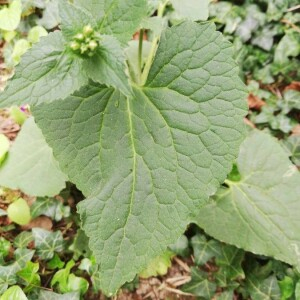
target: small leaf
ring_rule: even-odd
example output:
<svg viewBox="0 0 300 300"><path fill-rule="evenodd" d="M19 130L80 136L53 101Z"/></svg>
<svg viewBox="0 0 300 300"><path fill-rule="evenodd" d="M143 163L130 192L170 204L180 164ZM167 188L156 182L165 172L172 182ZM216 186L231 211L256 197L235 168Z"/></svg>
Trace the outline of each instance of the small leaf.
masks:
<svg viewBox="0 0 300 300"><path fill-rule="evenodd" d="M3 7L5 8L0 9L0 29L7 31L11 31L15 30L18 26L20 22L21 18L22 8L21 0L15 0L11 2L11 4L7 7Z"/></svg>
<svg viewBox="0 0 300 300"><path fill-rule="evenodd" d="M191 243L193 248L194 253L195 261L196 264L201 266L208 262L211 259L219 255L221 250L221 246L220 242L216 241L217 240L212 239L208 241L204 235L196 235L191 239Z"/></svg>
<svg viewBox="0 0 300 300"><path fill-rule="evenodd" d="M24 125L22 124L26 121L27 117L26 114L22 111L21 110L19 107L15 106L14 106L12 107L11 107L10 111L10 115L15 122L20 125Z"/></svg>
<svg viewBox="0 0 300 300"><path fill-rule="evenodd" d="M58 26L58 25L60 21L59 14L59 10L58 6L59 0L48 0L45 4L45 5L43 12L43 17L37 20L37 24L47 29L52 29Z"/></svg>
<svg viewBox="0 0 300 300"><path fill-rule="evenodd" d="M11 286L0 298L0 300L11 300L15 299L20 300L28 300L28 299L22 290L19 286Z"/></svg>
<svg viewBox="0 0 300 300"><path fill-rule="evenodd" d="M21 59L22 56L29 50L31 46L29 42L28 41L24 39L20 39L15 43L13 51L11 55L14 63L14 65L18 65L20 63Z"/></svg>
<svg viewBox="0 0 300 300"><path fill-rule="evenodd" d="M30 261L28 261L25 268L24 268L16 273L21 280L24 285L26 286L25 291L27 292L31 290L34 286L40 286L41 280L39 275L38 274L39 267L39 263L34 263Z"/></svg>
<svg viewBox="0 0 300 300"><path fill-rule="evenodd" d="M181 256L184 257L188 256L190 251L189 250L189 243L188 238L184 235L182 235L176 242L176 243L169 245L169 249L176 254Z"/></svg>
<svg viewBox="0 0 300 300"><path fill-rule="evenodd" d="M193 294L194 295L199 297L203 297L205 299L212 299L214 294L215 294L216 288L216 284L212 282L211 283L208 279L207 280L208 274L196 268L192 268L191 270L191 274L192 278L190 282L186 284L182 287L182 291Z"/></svg>
<svg viewBox="0 0 300 300"><path fill-rule="evenodd" d="M281 297L280 300L287 300L291 299L294 293L295 288L294 286L294 282L292 278L287 276L285 276L282 281L278 281L278 284L280 288L281 293Z"/></svg>
<svg viewBox="0 0 300 300"><path fill-rule="evenodd" d="M55 198L42 197L38 197L31 207L31 212L32 218L35 218L41 215L43 215L47 216L56 221L60 221L63 217L68 217L70 213L70 207L66 206L64 206L62 202L61 202Z"/></svg>
<svg viewBox="0 0 300 300"><path fill-rule="evenodd" d="M27 248L29 243L31 243L33 241L33 237L31 232L22 231L14 240L14 247L17 248Z"/></svg>
<svg viewBox="0 0 300 300"><path fill-rule="evenodd" d="M63 294L59 294L52 292L44 290L41 290L39 296L39 300L80 300L80 293L78 292L67 293Z"/></svg>
<svg viewBox="0 0 300 300"><path fill-rule="evenodd" d="M229 189L220 189L217 195L206 205L201 208L197 223L210 235L220 240L252 252L263 255L270 256L296 266L300 269L300 221L298 213L300 209L299 195L300 191L300 175L297 169L290 161L288 156L276 140L263 132L253 131L241 146L237 164L242 179L237 182L228 181Z"/></svg>
<svg viewBox="0 0 300 300"><path fill-rule="evenodd" d="M49 261L47 263L47 268L51 269L52 270L57 269L61 269L63 268L65 264L56 253L55 253L54 257Z"/></svg>
<svg viewBox="0 0 300 300"><path fill-rule="evenodd" d="M102 36L99 41L100 45L96 52L94 56L89 59L85 59L84 66L88 75L92 80L101 84L105 84L108 86L112 86L118 89L124 93L124 94L129 95L132 93L129 83L128 78L125 71L126 67L125 60L125 56L121 47L118 41L114 38L110 36Z"/></svg>
<svg viewBox="0 0 300 300"><path fill-rule="evenodd" d="M200 21L198 20L204 21L208 19L209 13L209 0L191 0L187 1L177 0L171 0L174 10L175 8L176 17L180 18L187 19L194 21Z"/></svg>
<svg viewBox="0 0 300 300"><path fill-rule="evenodd" d="M280 290L278 284L276 277L272 275L266 279L264 279L258 278L249 274L248 276L247 274L246 286L248 291L249 291L252 300L265 300L269 299L276 300L280 300L281 298Z"/></svg>
<svg viewBox="0 0 300 300"><path fill-rule="evenodd" d="M20 198L11 204L10 204L7 210L8 216L11 221L18 224L19 225L25 225L29 223L31 219L30 209L28 203L24 199Z"/></svg>
<svg viewBox="0 0 300 300"><path fill-rule="evenodd" d="M59 12L61 21L61 25L62 33L68 41L73 39L75 35L82 32L84 26L89 24L92 28L96 28L96 22L91 14L90 14L85 10L83 10L67 1L68 0L59 0Z"/></svg>
<svg viewBox="0 0 300 300"><path fill-rule="evenodd" d="M20 189L27 194L37 196L52 196L57 194L65 187L66 175L61 172L53 156L52 150L46 142L40 130L34 122L33 118L29 118L23 126L9 153L8 157L0 169L0 185L14 189Z"/></svg>
<svg viewBox="0 0 300 300"><path fill-rule="evenodd" d="M166 251L165 253L151 261L147 268L138 275L143 278L147 278L155 276L162 276L167 274L168 270L168 269L172 264L171 260L174 255L174 253L170 251Z"/></svg>
<svg viewBox="0 0 300 300"><path fill-rule="evenodd" d="M0 95L0 106L5 107L24 104L39 104L45 102L50 102L64 98L87 83L87 78L82 69L82 62L79 57L66 53L63 36L61 32L56 31L41 39L40 43L36 44L28 51L23 56L21 62L16 68L15 73L9 85Z"/></svg>
<svg viewBox="0 0 300 300"><path fill-rule="evenodd" d="M48 32L43 28L45 27L39 26L34 26L36 27L32 27L28 33L28 37L27 38L29 42L34 44L39 42L41 37L47 36L48 34Z"/></svg>
<svg viewBox="0 0 300 300"><path fill-rule="evenodd" d="M55 252L59 252L63 251L64 247L64 242L62 234L60 231L52 232L39 228L33 228L32 231L36 249L37 249L37 255L39 255L41 259L48 260L49 260L54 256Z"/></svg>
<svg viewBox="0 0 300 300"><path fill-rule="evenodd" d="M55 273L51 281L51 287L57 285L59 290L63 293L65 293L69 291L68 284L68 280L70 273L71 270L75 264L76 263L72 260L70 260L67 264L65 268L60 270Z"/></svg>
<svg viewBox="0 0 300 300"><path fill-rule="evenodd" d="M0 134L0 166L1 164L4 160L9 149L10 145L10 143L8 139L4 134Z"/></svg>
<svg viewBox="0 0 300 300"><path fill-rule="evenodd" d="M86 293L89 287L89 284L87 280L81 277L78 277L73 274L70 274L68 278L68 282L67 287L69 292L74 291L79 291L82 295Z"/></svg>
<svg viewBox="0 0 300 300"><path fill-rule="evenodd" d="M0 257L6 258L5 257L8 255L11 248L11 243L3 237L0 237Z"/></svg>

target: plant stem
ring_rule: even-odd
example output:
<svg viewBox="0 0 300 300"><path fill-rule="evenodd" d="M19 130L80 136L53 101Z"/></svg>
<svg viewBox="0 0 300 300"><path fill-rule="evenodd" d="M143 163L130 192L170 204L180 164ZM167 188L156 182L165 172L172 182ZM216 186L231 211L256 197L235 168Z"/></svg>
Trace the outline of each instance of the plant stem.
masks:
<svg viewBox="0 0 300 300"><path fill-rule="evenodd" d="M153 39L151 48L150 53L147 59L144 70L143 71L141 79L141 85L143 86L146 82L150 69L152 65L153 60L156 53L160 36L158 36ZM159 17L163 17L164 11L169 1L170 0L166 0L164 3L160 4L159 4L157 16Z"/></svg>
<svg viewBox="0 0 300 300"><path fill-rule="evenodd" d="M139 35L139 41L138 58L138 65L139 75L138 77L139 83L141 82L142 72L142 67L143 67L142 63L142 59L143 55L142 56L143 48L143 43L144 29L141 29Z"/></svg>

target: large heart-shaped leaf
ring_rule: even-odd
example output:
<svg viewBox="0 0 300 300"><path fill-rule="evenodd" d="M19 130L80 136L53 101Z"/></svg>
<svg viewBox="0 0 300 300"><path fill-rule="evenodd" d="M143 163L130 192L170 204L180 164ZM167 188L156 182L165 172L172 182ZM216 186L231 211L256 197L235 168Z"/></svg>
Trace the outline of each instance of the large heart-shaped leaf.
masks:
<svg viewBox="0 0 300 300"><path fill-rule="evenodd" d="M100 266L101 286L106 294L114 294L124 282L132 280L136 274L144 269L151 260L161 254L169 244L174 243L193 219L200 207L224 180L231 167L243 137L243 116L246 112L246 107L244 86L238 76L238 69L233 59L231 45L215 29L214 25L185 22L164 32L151 70L146 85L142 87L132 85L133 95L128 98L115 89L90 84L74 95L64 100L47 105L38 106L33 109L36 119L62 168L84 193L89 198L79 204L79 210L85 231L90 238L90 244Z"/></svg>
<svg viewBox="0 0 300 300"><path fill-rule="evenodd" d="M229 188L220 190L217 196L209 203L201 209L197 222L207 233L220 240L255 253L272 257L300 267L300 223L299 218L300 204L299 200L300 190L300 175L297 169L290 161L287 154L276 140L267 134L255 130L242 144L237 164L242 179L236 182L228 181Z"/></svg>

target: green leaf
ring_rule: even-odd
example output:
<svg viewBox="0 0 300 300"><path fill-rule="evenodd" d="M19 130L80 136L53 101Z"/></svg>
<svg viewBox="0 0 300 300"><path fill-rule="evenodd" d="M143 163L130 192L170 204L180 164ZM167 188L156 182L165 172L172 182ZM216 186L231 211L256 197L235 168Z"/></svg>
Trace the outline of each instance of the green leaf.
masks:
<svg viewBox="0 0 300 300"><path fill-rule="evenodd" d="M44 290L41 290L39 296L39 300L80 300L80 293L78 292L67 293L63 294L63 295L48 291Z"/></svg>
<svg viewBox="0 0 300 300"><path fill-rule="evenodd" d="M34 26L36 27L32 27L28 33L28 37L27 38L29 42L34 44L35 43L39 42L41 37L44 37L48 35L48 32L43 28L45 27L38 26Z"/></svg>
<svg viewBox="0 0 300 300"><path fill-rule="evenodd" d="M219 242L213 239L207 241L206 237L203 235L195 235L191 240L191 244L193 248L195 260L196 265L203 265L209 261L211 259L219 254L221 249L221 246Z"/></svg>
<svg viewBox="0 0 300 300"><path fill-rule="evenodd" d="M47 216L56 221L60 221L63 217L68 217L70 214L70 207L66 206L63 205L63 203L55 198L50 198L46 197L44 198L38 197L31 207L31 212L32 218L35 218L41 215L43 215Z"/></svg>
<svg viewBox="0 0 300 300"><path fill-rule="evenodd" d="M7 88L0 95L0 107L6 107L14 105L20 105L25 103L32 104L39 104L45 102L51 102L66 97L82 86L87 83L87 77L82 69L82 59L76 56L66 52L63 38L61 32L56 31L41 39L40 43L36 44L28 51L23 55L21 63L16 68L15 74Z"/></svg>
<svg viewBox="0 0 300 300"><path fill-rule="evenodd" d="M11 55L14 65L18 65L20 63L21 59L21 57L29 50L31 46L29 42L28 41L24 39L20 39L14 44L14 48L12 53Z"/></svg>
<svg viewBox="0 0 300 300"><path fill-rule="evenodd" d="M9 205L7 212L9 219L13 222L18 224L19 225L25 225L29 223L31 219L30 208L28 204L24 199L20 198L18 199Z"/></svg>
<svg viewBox="0 0 300 300"><path fill-rule="evenodd" d="M59 0L59 13L61 21L61 26L62 33L67 40L72 40L75 35L82 32L84 26L89 24L92 28L96 28L96 22L91 14L90 14L85 10L83 10L67 1L68 0Z"/></svg>
<svg viewBox="0 0 300 300"><path fill-rule="evenodd" d="M11 106L10 113L11 118L18 124L21 125L25 122L27 118L26 114L22 111L21 110L19 107L15 106L13 106L12 108Z"/></svg>
<svg viewBox="0 0 300 300"><path fill-rule="evenodd" d="M0 266L0 294L4 293L4 292L8 287L10 285L17 283L17 280L16 273L26 266L26 263L32 259L34 252L27 249L17 249L14 254L15 258L15 262L14 263L7 266Z"/></svg>
<svg viewBox="0 0 300 300"><path fill-rule="evenodd" d="M216 264L219 268L217 275L221 276L226 279L226 283L230 282L234 280L242 279L246 278L241 264L243 263L244 257L245 252L244 251L233 246L227 245L222 245L220 253L216 258Z"/></svg>
<svg viewBox="0 0 300 300"><path fill-rule="evenodd" d="M186 22L167 30L163 33L157 53L145 87L133 87L134 96L126 97L113 89L97 85L89 85L73 96L59 102L32 108L33 112L62 169L77 186L89 198L78 205L85 232L90 238L90 245L100 266L102 288L106 294L114 294L123 283L130 281L147 266L150 261L164 252L166 248L180 237L189 223L193 221L200 206L212 195L231 169L244 133L243 117L247 110L245 99L244 86L238 76L238 69L232 57L232 49L227 41L217 32L213 24L198 24L191 22Z"/></svg>
<svg viewBox="0 0 300 300"><path fill-rule="evenodd" d="M190 282L186 284L182 287L182 291L193 294L194 295L199 297L203 297L205 299L213 299L217 287L215 283L211 282L207 279L208 275L208 274L196 268L192 268L191 270L191 274L192 278Z"/></svg>
<svg viewBox="0 0 300 300"><path fill-rule="evenodd" d="M43 12L43 17L37 20L37 24L47 29L52 29L58 26L58 25L60 21L59 14L59 10L58 6L59 0L48 0L45 4L45 5Z"/></svg>
<svg viewBox="0 0 300 300"><path fill-rule="evenodd" d="M96 51L95 55L90 58L85 60L84 66L88 75L92 80L101 84L105 84L116 88L123 92L124 94L129 95L131 94L131 89L129 85L128 78L125 71L126 70L125 57L124 53L118 41L114 37L110 36L101 36L100 41L100 45Z"/></svg>
<svg viewBox="0 0 300 300"><path fill-rule="evenodd" d="M101 34L113 35L122 42L126 42L130 40L132 36L137 30L143 18L147 16L148 8L146 0L101 0L100 3L103 3L104 10L102 12L101 19L99 22L99 30Z"/></svg>
<svg viewBox="0 0 300 300"><path fill-rule="evenodd" d="M32 231L36 249L37 249L37 254L40 258L45 260L49 260L54 256L55 252L59 252L63 251L64 247L64 242L63 237L61 231L51 232L48 231L40 228L33 228Z"/></svg>
<svg viewBox="0 0 300 300"><path fill-rule="evenodd" d="M39 263L34 263L30 261L28 261L26 267L19 271L17 273L18 277L23 281L21 283L25 285L26 287L24 291L28 292L29 291L34 287L32 286L40 286L41 280L39 275L37 274L39 269Z"/></svg>
<svg viewBox="0 0 300 300"><path fill-rule="evenodd" d="M15 30L18 26L20 22L21 18L22 8L21 0L15 0L11 2L11 4L7 7L5 7L0 10L0 29L3 30L7 31L11 31Z"/></svg>
<svg viewBox="0 0 300 300"><path fill-rule="evenodd" d="M194 21L200 21L198 20L204 21L208 19L209 13L209 0L191 0L187 1L177 0L171 0L174 10L175 8L176 17L180 18L187 19Z"/></svg>
<svg viewBox="0 0 300 300"><path fill-rule="evenodd" d="M74 267L75 263L73 260L70 260L67 264L65 268L56 272L53 277L51 281L51 287L57 285L59 290L63 293L71 291L69 290L68 281L71 269Z"/></svg>
<svg viewBox="0 0 300 300"><path fill-rule="evenodd" d="M0 300L10 300L14 299L23 300L28 300L28 299L22 290L19 286L11 286L0 298Z"/></svg>
<svg viewBox="0 0 300 300"><path fill-rule="evenodd" d="M14 240L14 247L17 248L27 248L28 244L32 242L33 241L33 237L31 232L22 231Z"/></svg>
<svg viewBox="0 0 300 300"><path fill-rule="evenodd" d="M241 176L241 182L228 182L230 188L220 190L217 196L201 209L197 223L210 235L220 240L252 252L272 257L300 267L300 251L300 225L298 213L300 209L300 204L298 200L300 192L300 175L297 169L289 160L288 156L275 139L262 132L254 131L244 142L241 147L237 163Z"/></svg>
<svg viewBox="0 0 300 300"><path fill-rule="evenodd" d="M280 288L281 294L281 300L286 300L291 299L292 295L293 297L295 287L294 286L294 282L292 278L290 277L286 276L282 279L284 280L279 281L278 284Z"/></svg>
<svg viewBox="0 0 300 300"><path fill-rule="evenodd" d="M266 279L262 280L261 278L258 278L249 274L247 277L246 284L247 290L249 291L252 300L270 300L268 299L276 300L280 300L281 298L280 291L276 277L272 275Z"/></svg>
<svg viewBox="0 0 300 300"><path fill-rule="evenodd" d="M68 278L68 291L79 291L82 295L86 293L89 287L89 284L87 280L81 277L78 277L73 274L70 274Z"/></svg>
<svg viewBox="0 0 300 300"><path fill-rule="evenodd" d="M168 271L168 268L172 265L172 261L171 260L174 255L174 253L170 251L166 251L165 253L160 256L159 256L152 260L145 270L144 270L139 274L141 278L146 278L166 275Z"/></svg>
<svg viewBox="0 0 300 300"><path fill-rule="evenodd" d="M22 128L9 153L8 157L3 165L0 169L0 185L14 189L19 189L28 194L36 196L52 196L57 194L65 187L66 175L61 172L56 161L53 156L53 152L46 142L40 130L34 122L33 118L29 118L25 123Z"/></svg>
<svg viewBox="0 0 300 300"><path fill-rule="evenodd" d="M189 248L189 243L188 238L184 235L183 235L173 244L169 245L169 249L174 253L177 255L184 257L188 256L190 251Z"/></svg>
<svg viewBox="0 0 300 300"><path fill-rule="evenodd" d="M283 141L283 144L285 148L288 152L288 154L295 165L300 166L300 136L296 135L295 136L291 136L287 138L287 139Z"/></svg>
<svg viewBox="0 0 300 300"><path fill-rule="evenodd" d="M4 134L0 134L0 166L1 164L4 160L6 157L6 155L10 147L10 143L8 139Z"/></svg>
<svg viewBox="0 0 300 300"><path fill-rule="evenodd" d="M0 257L4 257L4 258L8 255L11 248L11 243L3 237L0 237Z"/></svg>
<svg viewBox="0 0 300 300"><path fill-rule="evenodd" d="M57 269L61 269L63 268L65 264L56 253L53 258L49 261L48 260L47 267L48 268L52 270Z"/></svg>
<svg viewBox="0 0 300 300"><path fill-rule="evenodd" d="M147 16L148 8L146 0L101 0L97 1L93 0L75 0L75 4L84 9L92 15L97 22L100 33L103 34L113 35L120 41L125 43L129 41L137 30L143 18Z"/></svg>

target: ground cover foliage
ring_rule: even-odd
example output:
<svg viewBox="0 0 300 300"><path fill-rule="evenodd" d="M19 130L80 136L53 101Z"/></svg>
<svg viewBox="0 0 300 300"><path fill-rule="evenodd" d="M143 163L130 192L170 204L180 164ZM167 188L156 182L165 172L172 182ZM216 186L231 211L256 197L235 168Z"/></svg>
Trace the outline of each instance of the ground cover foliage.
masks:
<svg viewBox="0 0 300 300"><path fill-rule="evenodd" d="M300 10L297 1L212 1L191 1L185 4L180 1L122 1L110 7L110 1L29 1L14 1L0 5L1 20L0 25L3 57L1 75L4 81L15 72L11 82L0 96L1 111L0 126L0 183L2 187L0 207L0 299L96 299L110 297L122 299L300 299L299 268L299 164L300 132L299 128L300 86L299 64L300 44ZM250 109L244 124L247 90Z"/></svg>

